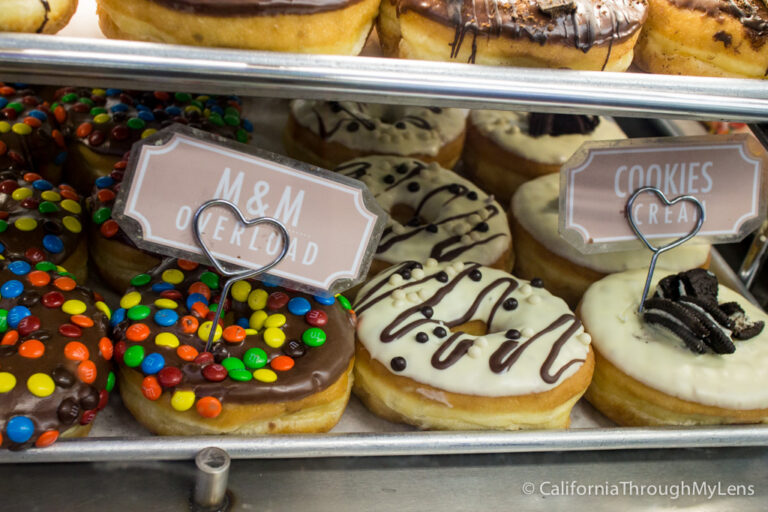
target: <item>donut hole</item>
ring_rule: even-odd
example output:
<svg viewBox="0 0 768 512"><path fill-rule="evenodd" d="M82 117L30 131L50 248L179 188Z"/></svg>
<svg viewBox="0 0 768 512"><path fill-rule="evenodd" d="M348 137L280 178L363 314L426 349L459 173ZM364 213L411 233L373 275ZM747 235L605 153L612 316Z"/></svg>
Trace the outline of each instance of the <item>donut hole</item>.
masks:
<svg viewBox="0 0 768 512"><path fill-rule="evenodd" d="M402 107L394 105L370 105L370 114L379 119L383 123L392 125L401 122L404 114Z"/></svg>
<svg viewBox="0 0 768 512"><path fill-rule="evenodd" d="M486 323L482 320L472 320L449 328L452 333L463 332L470 335L477 336L483 336L488 334L488 327Z"/></svg>
<svg viewBox="0 0 768 512"><path fill-rule="evenodd" d="M390 217L395 221L403 225L422 225L427 223L425 219L415 216L416 212L414 208L409 205L402 203L398 203L392 207L389 213Z"/></svg>

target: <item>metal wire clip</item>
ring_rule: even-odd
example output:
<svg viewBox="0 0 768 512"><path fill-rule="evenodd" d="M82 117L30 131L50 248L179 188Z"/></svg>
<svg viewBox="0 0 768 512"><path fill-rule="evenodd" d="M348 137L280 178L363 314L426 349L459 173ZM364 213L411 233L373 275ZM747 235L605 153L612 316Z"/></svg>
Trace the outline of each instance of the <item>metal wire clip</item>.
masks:
<svg viewBox="0 0 768 512"><path fill-rule="evenodd" d="M644 306L650 287L658 257L663 253L679 246L686 242L698 234L702 226L705 219L705 213L704 208L700 201L691 195L678 196L670 202L659 188L647 186L636 190L629 199L626 206L626 217L632 229L638 238L644 243L647 248L653 252L641 300L638 309L638 313L642 313ZM633 204L638 196L646 192L655 193L666 206L671 206L680 202L687 201L692 203L696 206L698 213L696 225L693 228L687 235L661 247L657 247L651 244L638 228L634 216Z"/></svg>
<svg viewBox="0 0 768 512"><path fill-rule="evenodd" d="M225 301L231 287L236 281L253 277L269 270L279 263L284 258L289 246L289 236L285 227L279 220L269 217L260 217L247 220L236 204L224 199L215 199L204 202L195 212L193 220L193 230L196 241L207 258L220 274L226 277L222 290L219 305L212 323L205 350L209 352L213 343L219 320L222 314ZM275 259L261 268L232 271L225 268L212 253L203 239L200 231L199 222L202 213L207 209L215 206L222 206L227 207L234 212L241 223L246 226L252 226L262 224L272 225L278 232L282 238L282 249Z"/></svg>

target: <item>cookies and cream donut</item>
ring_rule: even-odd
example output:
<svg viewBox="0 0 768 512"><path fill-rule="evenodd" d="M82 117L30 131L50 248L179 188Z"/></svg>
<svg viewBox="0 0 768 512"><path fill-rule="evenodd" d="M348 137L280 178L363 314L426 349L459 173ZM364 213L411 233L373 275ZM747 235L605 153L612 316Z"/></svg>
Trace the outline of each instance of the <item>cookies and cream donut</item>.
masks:
<svg viewBox="0 0 768 512"><path fill-rule="evenodd" d="M384 105L350 102L295 100L290 104L290 114L283 142L289 156L322 167L331 169L343 162L359 157L371 155L386 155L405 156L428 162L434 161L446 168L453 168L461 154L464 143L467 110L449 108Z"/></svg>
<svg viewBox="0 0 768 512"><path fill-rule="evenodd" d="M540 177L525 183L519 188L513 197L510 214L510 221L515 242L515 274L528 279L535 277L541 278L548 289L574 307L591 284L609 274L637 268L647 270L652 253L639 244L636 250L601 253L583 254L559 235L559 173ZM679 271L697 267L708 268L710 260L710 245L688 243L664 253L658 258L658 265L670 271Z"/></svg>
<svg viewBox="0 0 768 512"><path fill-rule="evenodd" d="M467 131L467 139L463 156L464 172L472 181L493 194L503 204L508 204L516 189L524 182L542 175L557 172L566 161L586 142L596 140L609 140L626 138L625 134L613 120L596 116L543 114L507 111L475 110L470 113Z"/></svg>
<svg viewBox="0 0 768 512"><path fill-rule="evenodd" d="M78 4L78 0L4 0L0 14L0 32L20 32L54 34L65 27L75 12Z"/></svg>
<svg viewBox="0 0 768 512"><path fill-rule="evenodd" d="M637 313L647 271L639 269L611 275L593 284L585 294L579 309L580 318L591 335L596 358L595 374L586 397L601 412L621 425L682 425L768 422L768 332L765 327L768 316L736 292L718 284L714 276L700 269L669 276L657 267L644 313Z"/></svg>
<svg viewBox="0 0 768 512"><path fill-rule="evenodd" d="M64 138L55 121L50 116L49 105L33 90L24 86L12 86L0 82L0 171L11 169L25 172L30 171L35 172L54 183L60 182L62 166L67 156Z"/></svg>
<svg viewBox="0 0 768 512"><path fill-rule="evenodd" d="M543 67L591 70L625 71L632 61L634 46L647 13L647 0L567 0L560 2L548 2L532 0L491 1L463 0L382 0L377 27L383 50L389 55L417 59L466 62L489 65L511 65L525 67Z"/></svg>
<svg viewBox="0 0 768 512"><path fill-rule="evenodd" d="M380 0L97 0L100 28L107 37L164 43L241 48L260 50L305 53L356 55L361 51L372 28Z"/></svg>
<svg viewBox="0 0 768 512"><path fill-rule="evenodd" d="M439 263L430 258L423 264L406 262L386 270L367 283L359 293L354 307L358 316L354 391L372 412L389 420L408 423L423 428L450 429L501 429L564 428L568 426L571 409L590 383L594 362L589 335L565 303L542 288L501 271L472 263L450 262Z"/></svg>
<svg viewBox="0 0 768 512"><path fill-rule="evenodd" d="M392 264L410 260L433 258L440 262L458 260L470 260L505 270L511 266L511 239L504 209L495 200L469 181L435 163L427 163L403 157L371 156L350 161L337 167L336 171L364 182L381 206L390 216L379 243L370 272L371 276Z"/></svg>
<svg viewBox="0 0 768 512"><path fill-rule="evenodd" d="M47 260L32 264L25 261L0 259L0 400L0 446L14 450L33 446L42 447L50 445L60 437L77 437L87 435L95 416L107 403L109 394L115 383L115 375L109 370L114 346L106 335L110 310L93 292L77 285L61 268Z"/></svg>
<svg viewBox="0 0 768 512"><path fill-rule="evenodd" d="M768 73L768 6L761 0L649 0L648 18L637 43L634 62L639 68L652 73L753 78L765 78Z"/></svg>
<svg viewBox="0 0 768 512"><path fill-rule="evenodd" d="M111 321L122 400L135 418L153 432L172 435L319 432L331 429L341 417L349 397L353 359L354 315L344 297L314 297L249 281L238 281L224 303L225 312L210 353L204 351L214 316L212 311L221 304L219 275L190 261L167 259L158 268L132 278L132 287L123 295Z"/></svg>
<svg viewBox="0 0 768 512"><path fill-rule="evenodd" d="M14 171L0 171L0 255L8 259L21 259L33 264L49 261L68 269L80 283L84 283L87 276L87 265L88 253L84 228L85 218L80 197L73 188L63 184L55 186L36 173L25 173L20 176Z"/></svg>
<svg viewBox="0 0 768 512"><path fill-rule="evenodd" d="M57 90L51 110L56 119L62 126L71 148L65 171L67 181L83 194L89 194L96 179L110 173L114 164L123 158L135 143L161 129L176 123L207 131L241 142L248 142L253 127L250 122L240 117L241 107L240 100L233 96L197 96L182 92L171 93L163 91L145 92L131 92L118 89L80 88L68 87Z"/></svg>

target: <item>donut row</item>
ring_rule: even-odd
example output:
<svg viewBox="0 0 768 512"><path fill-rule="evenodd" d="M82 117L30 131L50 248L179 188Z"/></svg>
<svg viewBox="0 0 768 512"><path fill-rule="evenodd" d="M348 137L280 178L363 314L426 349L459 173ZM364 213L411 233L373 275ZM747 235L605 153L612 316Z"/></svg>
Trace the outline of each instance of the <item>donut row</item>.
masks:
<svg viewBox="0 0 768 512"><path fill-rule="evenodd" d="M97 0L101 31L110 38L205 46L215 46L289 52L356 55L361 52L375 23L384 54L403 58L466 62L482 64L591 70L625 71L633 62L640 69L653 73L764 78L768 67L768 8L762 0L529 0L479 2L475 0L337 0L298 2L285 0ZM0 30L54 33L63 27L75 11L77 0L12 0L12 5L0 12Z"/></svg>

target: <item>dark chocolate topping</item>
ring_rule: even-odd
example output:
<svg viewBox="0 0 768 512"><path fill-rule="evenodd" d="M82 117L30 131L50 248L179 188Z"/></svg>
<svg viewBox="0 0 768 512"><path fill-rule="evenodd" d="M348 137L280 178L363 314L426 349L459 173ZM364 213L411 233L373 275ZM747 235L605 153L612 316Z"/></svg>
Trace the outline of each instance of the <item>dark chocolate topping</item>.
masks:
<svg viewBox="0 0 768 512"><path fill-rule="evenodd" d="M149 0L155 3L167 8L187 13L226 17L231 16L273 16L289 14L310 14L341 9L358 2L362 0Z"/></svg>
<svg viewBox="0 0 768 512"><path fill-rule="evenodd" d="M553 136L575 134L587 134L591 133L596 129L600 122L599 116L556 114L528 113L528 130L530 135L534 137L545 135Z"/></svg>
<svg viewBox="0 0 768 512"><path fill-rule="evenodd" d="M766 42L765 37L758 37L768 35L768 6L761 0L668 0L674 5L680 8L696 10L705 13L711 17L718 18L725 15L735 19L744 26L750 36L750 41L753 47L759 48ZM731 36L726 34L727 38L723 37L718 39L724 42L728 41L726 48L730 43Z"/></svg>

